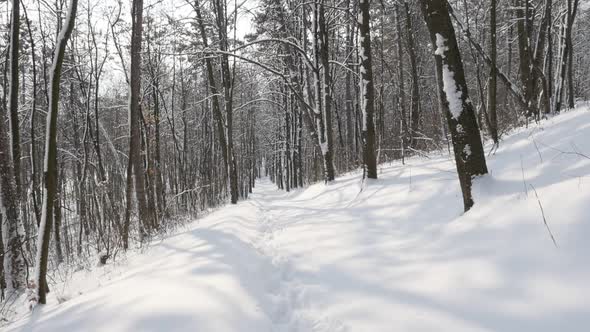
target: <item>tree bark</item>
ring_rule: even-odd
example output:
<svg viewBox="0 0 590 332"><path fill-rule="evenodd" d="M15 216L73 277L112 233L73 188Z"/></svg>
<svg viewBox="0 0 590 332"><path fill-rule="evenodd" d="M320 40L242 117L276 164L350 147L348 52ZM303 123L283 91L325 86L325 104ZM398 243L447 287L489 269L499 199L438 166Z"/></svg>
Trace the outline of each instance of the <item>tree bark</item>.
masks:
<svg viewBox="0 0 590 332"><path fill-rule="evenodd" d="M325 0L322 0L318 3L314 3L313 26L313 30L314 52L316 65L315 80L315 94L316 120L318 136L320 143L320 147L323 159L324 173L324 180L326 183L334 180L335 176L335 172L333 160L333 148L331 112L332 101L330 88L331 82L329 63L328 30L327 32L325 17Z"/></svg>
<svg viewBox="0 0 590 332"><path fill-rule="evenodd" d="M420 102L419 79L417 65L417 55L415 51L415 44L413 35L415 32L412 26L412 21L410 9L408 2L404 0L404 8L406 15L406 33L408 44L408 51L410 62L410 67L412 78L411 93L410 124L411 128L410 137L410 144L412 148L416 149L418 140L416 139L420 133L419 129L420 125Z"/></svg>
<svg viewBox="0 0 590 332"><path fill-rule="evenodd" d="M47 121L46 142L44 164L44 182L43 208L37 244L37 248L35 281L36 293L31 300L33 307L37 302L45 305L46 301L47 284L46 279L50 237L53 220L53 210L57 187L57 123L60 87L60 82L62 67L66 46L72 32L74 25L78 2L77 0L70 0L70 3L65 23L58 36L56 47L53 60L52 70L50 74L49 99L49 109L47 113Z"/></svg>
<svg viewBox="0 0 590 332"><path fill-rule="evenodd" d="M138 211L140 222L140 233L142 237L148 234L155 222L152 207L148 206L146 197L145 174L144 164L142 160L141 151L141 124L142 112L140 103L141 85L141 50L143 26L143 0L133 0L132 5L132 26L131 49L130 78L129 117L129 129L130 133L129 148L129 156L132 166L133 180L138 207Z"/></svg>
<svg viewBox="0 0 590 332"><path fill-rule="evenodd" d="M402 163L405 163L405 151L408 141L406 112L405 89L405 78L404 71L402 33L401 20L399 12L400 4L395 4L395 21L398 34L397 43L397 59L398 81L398 106L400 115L400 142Z"/></svg>
<svg viewBox="0 0 590 332"><path fill-rule="evenodd" d="M570 55L573 51L572 36L572 30L578 6L578 0L567 0L566 17L563 45L563 49L560 61L561 61L557 81L557 85L555 93L555 104L552 111L559 114L563 100L563 92L565 88L566 80L568 80L568 92L567 99L568 107L574 107L569 103L573 101L573 82L570 91L569 89L570 85L569 81L573 81L573 77L570 76L570 72L568 69L568 65L570 65Z"/></svg>
<svg viewBox="0 0 590 332"><path fill-rule="evenodd" d="M0 211L2 226L2 240L4 256L3 266L6 285L9 291L22 289L25 285L25 263L22 251L24 232L21 222L19 204L19 175L20 168L15 167L20 164L15 158L20 158L20 153L18 135L18 88L19 22L19 0L13 0L13 6L11 32L10 61L9 101L11 132L10 141L8 137L8 133L4 120L4 116L0 113ZM13 144L8 145L9 141Z"/></svg>
<svg viewBox="0 0 590 332"><path fill-rule="evenodd" d="M437 78L442 107L451 133L457 170L463 196L464 210L468 211L474 204L471 190L473 177L488 173L483 148L473 106L469 98L462 61L456 38L455 31L450 18L450 6L447 0L421 0L422 11L429 30L432 44L434 49L437 72Z"/></svg>
<svg viewBox="0 0 590 332"><path fill-rule="evenodd" d="M9 96L9 107L10 113L9 117L10 129L10 139L12 151L12 161L14 165L14 172L16 193L20 198L21 190L21 180L20 175L21 169L20 162L21 158L19 124L18 109L19 89L19 63L20 41L20 0L13 0L12 3L11 29L10 42L10 73Z"/></svg>
<svg viewBox="0 0 590 332"><path fill-rule="evenodd" d="M578 5L579 0L575 0L571 3L572 0L568 0L568 28L566 38L566 43L568 51L568 70L567 74L568 88L567 103L569 109L575 108L574 82L573 71L573 49L572 32L575 19L577 11Z"/></svg>
<svg viewBox="0 0 590 332"><path fill-rule="evenodd" d="M212 61L209 57L205 57L205 62L209 84L212 96L212 107L217 126L222 153L222 157L224 161L225 173L230 183L230 190L235 191L235 194L231 200L237 202L237 173L232 171L232 165L235 161L230 152L228 132L226 122L222 113L219 98L220 95L216 83ZM199 26L199 31L202 39L203 45L206 49L208 46L208 42L205 27L205 23L202 16L199 1L196 0L194 6ZM233 186L231 183L233 178L236 182Z"/></svg>
<svg viewBox="0 0 590 332"><path fill-rule="evenodd" d="M363 152L363 158L364 170L368 178L377 179L377 166L375 150L375 136L374 113L374 88L372 64L371 44L370 23L370 9L369 0L360 0L359 5L359 30L361 43L360 46L360 70L361 74L360 87L361 94L362 126Z"/></svg>
<svg viewBox="0 0 590 332"><path fill-rule="evenodd" d="M497 4L497 0L491 0L490 11L490 58L492 63L490 71L490 75L488 83L488 96L487 109L489 117L489 131L493 141L497 146L499 143L497 113L497 36L497 25L496 20Z"/></svg>

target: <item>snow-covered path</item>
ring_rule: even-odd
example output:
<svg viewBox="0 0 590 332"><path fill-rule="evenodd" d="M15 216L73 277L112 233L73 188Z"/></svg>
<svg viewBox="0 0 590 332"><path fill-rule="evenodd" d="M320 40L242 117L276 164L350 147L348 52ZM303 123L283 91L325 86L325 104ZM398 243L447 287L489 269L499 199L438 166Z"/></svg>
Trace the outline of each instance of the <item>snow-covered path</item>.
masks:
<svg viewBox="0 0 590 332"><path fill-rule="evenodd" d="M320 184L290 193L279 191L267 179L260 180L251 199L223 208L195 222L187 231L154 244L144 253L131 256L123 273L97 288L61 304L48 304L9 328L9 331L147 331L333 332L514 331L553 331L586 332L590 327L590 240L590 182L590 113L581 109L547 121L540 127L522 130L505 139L497 153L487 159L492 174L476 181L475 192L476 206L464 215L454 166L446 154L425 159L411 159L407 165L381 165L379 181L361 184L359 172L343 176L328 186ZM543 221L543 213L559 247L554 247Z"/></svg>
<svg viewBox="0 0 590 332"><path fill-rule="evenodd" d="M219 210L198 221L191 230L166 239L153 245L145 252L131 257L124 273L104 283L99 288L59 305L55 303L37 308L34 313L9 329L16 331L265 331L310 331L321 321L295 315L295 310L302 308L300 289L291 278L290 265L270 243L276 230L273 221L276 217L266 205L284 196L272 183L263 179L257 183L256 194L249 200Z"/></svg>

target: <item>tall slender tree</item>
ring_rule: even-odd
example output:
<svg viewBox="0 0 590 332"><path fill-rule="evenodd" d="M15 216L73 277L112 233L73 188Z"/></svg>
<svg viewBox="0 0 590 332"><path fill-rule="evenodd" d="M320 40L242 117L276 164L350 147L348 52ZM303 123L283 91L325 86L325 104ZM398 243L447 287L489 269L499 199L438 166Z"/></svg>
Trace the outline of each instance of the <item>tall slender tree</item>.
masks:
<svg viewBox="0 0 590 332"><path fill-rule="evenodd" d="M497 24L496 20L497 14L497 0L491 0L490 5L490 54L491 64L490 75L488 83L488 93L487 108L489 119L489 132L495 144L499 144L497 113Z"/></svg>
<svg viewBox="0 0 590 332"><path fill-rule="evenodd" d="M18 68L19 44L19 0L13 0L11 27L10 54L9 108L10 112L9 116L11 128L10 141L8 135L2 113L0 116L0 211L2 226L1 231L4 256L3 265L6 284L9 291L21 289L25 286L25 264L22 249L24 233L20 216L19 201L20 166L18 162L20 155L18 124L18 98L19 72ZM12 143L9 148L8 141Z"/></svg>
<svg viewBox="0 0 590 332"><path fill-rule="evenodd" d="M359 5L359 19L358 19L360 38L360 67L361 77L360 84L361 100L362 122L363 158L364 170L368 178L377 179L377 166L375 150L375 136L374 113L374 88L372 64L370 23L370 7L369 0L360 0Z"/></svg>
<svg viewBox="0 0 590 332"><path fill-rule="evenodd" d="M152 207L147 204L144 163L142 159L141 149L141 135L142 113L140 101L141 87L141 61L142 57L141 50L143 27L143 0L133 0L132 5L132 25L131 48L129 92L129 155L137 203L140 222L140 235L145 236L155 225L155 220Z"/></svg>
<svg viewBox="0 0 590 332"><path fill-rule="evenodd" d="M221 80L223 88L223 99L225 111L224 128L227 141L227 150L228 172L230 195L230 200L232 204L238 203L238 178L237 163L234 151L233 128L233 104L234 82L233 75L236 71L230 69L229 58L227 52L229 48L227 5L225 0L212 0L217 27L219 42L219 47L222 52L219 56L221 69Z"/></svg>
<svg viewBox="0 0 590 332"><path fill-rule="evenodd" d="M417 148L420 134L420 129L419 131L421 114L420 105L420 97L419 80L417 59L416 44L414 38L415 31L412 22L412 16L408 2L404 0L404 9L406 20L406 30L407 46L410 63L411 80L411 96L410 119L410 144L413 149Z"/></svg>
<svg viewBox="0 0 590 332"><path fill-rule="evenodd" d="M326 183L335 179L335 171L333 159L332 107L331 76L329 61L329 34L327 28L325 13L325 0L320 0L313 3L313 13L312 32L314 56L316 65L314 81L315 91L316 120L321 151L323 157L324 173L324 179Z"/></svg>
<svg viewBox="0 0 590 332"><path fill-rule="evenodd" d="M20 196L21 188L21 184L20 173L21 169L20 162L21 158L20 143L19 118L18 114L19 102L19 63L20 41L20 0L12 0L12 7L10 41L10 73L9 96L9 106L10 114L9 119L11 136L12 159L14 166L14 172L16 187L16 194Z"/></svg>
<svg viewBox="0 0 590 332"><path fill-rule="evenodd" d="M61 30L58 35L50 74L49 97L49 109L47 113L47 126L46 130L43 187L43 205L41 221L39 228L37 245L36 268L31 300L33 307L37 302L45 305L46 301L47 284L46 280L51 229L53 222L54 207L58 182L57 177L57 122L59 107L60 86L62 67L66 46L74 28L78 2L78 0L70 0L67 16Z"/></svg>

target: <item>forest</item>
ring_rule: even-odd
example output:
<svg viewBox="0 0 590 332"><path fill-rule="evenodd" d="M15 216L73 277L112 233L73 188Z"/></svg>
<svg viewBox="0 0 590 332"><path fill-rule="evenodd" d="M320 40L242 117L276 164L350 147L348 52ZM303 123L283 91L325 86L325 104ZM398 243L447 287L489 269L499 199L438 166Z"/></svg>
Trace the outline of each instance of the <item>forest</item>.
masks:
<svg viewBox="0 0 590 332"><path fill-rule="evenodd" d="M0 2L0 215L2 225L0 243L0 327L37 310L77 272L117 265L132 253L145 251L202 219L255 203L263 214L273 203L260 198L259 191L295 195L309 187L346 196L342 183L355 173L353 201L363 198L369 204L398 199L375 190L399 185L386 165L397 165L402 172L409 171L409 188L421 185L420 167L444 155L449 165L427 176L452 176L445 185L454 194L441 198L458 219L478 215L488 206L480 187L491 177L502 176L499 158L519 147L510 136L525 129L549 135L548 125L583 109L590 98L590 0L214 0L4 0ZM567 210L552 210L544 196L573 193L546 189L527 177L531 173L556 176L590 159L584 151L583 127L562 127L560 134L544 142L531 139L539 164L566 157L577 158L553 171L526 166L526 155L505 157L515 170L516 191L534 203L531 210L545 247L556 248L561 244L551 226L551 215ZM275 323L273 331L392 331L383 327L348 328L337 324L326 327ZM426 186L423 195L413 201L421 211L439 207ZM486 331L528 331L514 325L495 326ZM369 208L355 216L355 223L370 222ZM511 187L497 182L487 188L505 194ZM286 210L261 219L280 222ZM590 171L584 168L570 177L582 180ZM168 331L168 325L136 330ZM560 218L587 222L587 216ZM581 183L577 195L588 195ZM481 219L496 219L491 211ZM210 326L204 331L225 331ZM21 331L37 330L25 325ZM251 331L234 327L226 330Z"/></svg>

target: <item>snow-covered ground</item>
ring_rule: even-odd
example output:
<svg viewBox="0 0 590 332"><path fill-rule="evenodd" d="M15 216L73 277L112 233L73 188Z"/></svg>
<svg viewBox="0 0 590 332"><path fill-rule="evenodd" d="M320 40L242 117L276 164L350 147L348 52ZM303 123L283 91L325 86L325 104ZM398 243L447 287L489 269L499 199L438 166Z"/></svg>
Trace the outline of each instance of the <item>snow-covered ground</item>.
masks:
<svg viewBox="0 0 590 332"><path fill-rule="evenodd" d="M359 172L346 175L327 186L319 184L291 193L280 192L267 180L260 180L251 199L215 212L191 225L189 230L154 244L146 252L130 255L127 264L97 287L58 305L55 299L9 327L7 331L172 331L241 332L444 331L553 331L584 332L590 330L590 165L590 111L581 108L507 136L496 153L487 159L491 174L476 181L475 208L463 215L462 202L454 166L447 154L409 160L405 166L396 163L381 166L379 180L361 184Z"/></svg>

